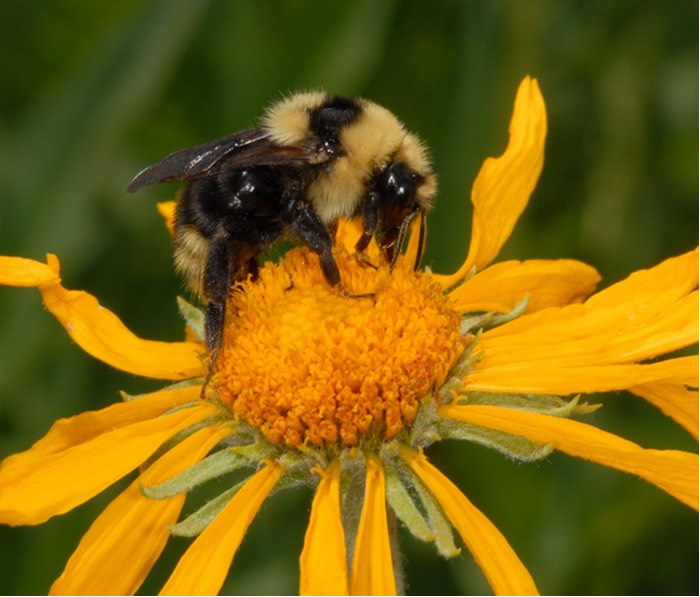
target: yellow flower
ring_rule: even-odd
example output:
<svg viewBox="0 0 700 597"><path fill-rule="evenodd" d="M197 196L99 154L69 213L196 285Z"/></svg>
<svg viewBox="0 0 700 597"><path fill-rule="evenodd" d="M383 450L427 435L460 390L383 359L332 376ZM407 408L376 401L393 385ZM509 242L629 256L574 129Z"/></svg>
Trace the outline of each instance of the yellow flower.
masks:
<svg viewBox="0 0 700 597"><path fill-rule="evenodd" d="M626 389L649 401L698 438L698 357L656 358L698 342L698 250L673 258L589 297L600 277L593 268L574 260L508 262L491 265L527 202L542 168L546 121L544 103L535 80L526 77L518 91L505 154L485 162L473 188L474 219L471 245L464 265L451 277L411 270L418 248L414 237L392 273L374 245L361 260L349 252L359 232L354 222L343 222L338 232L336 255L344 283L352 293L374 293L374 299L348 299L326 285L316 256L306 249L291 250L279 264L266 263L258 281L240 283L231 295L222 349L214 365L206 399L200 397L208 364L201 342L202 314L181 300L189 341L171 343L140 340L89 294L62 287L57 257L49 255L46 264L14 257L0 257L0 283L39 288L45 304L86 352L117 368L143 376L180 382L159 391L56 422L46 436L27 451L7 457L0 466L0 520L10 525L37 524L78 506L136 468L140 474L93 523L51 589L51 594L133 594L143 582L171 534L195 537L162 589L162 594L217 594L250 523L269 493L300 484L316 488L299 566L301 594L393 594L402 589L390 529L393 514L418 538L432 542L446 558L460 553L451 534L455 528L497 594L536 594L535 583L502 534L427 458L423 449L444 437L477 441L521 460L535 460L557 450L639 476L693 508L698 509L698 455L690 452L648 449L569 417L596 409L580 401L579 393ZM188 492L205 482L241 468L255 471L178 523ZM169 222L172 203L160 207Z"/></svg>

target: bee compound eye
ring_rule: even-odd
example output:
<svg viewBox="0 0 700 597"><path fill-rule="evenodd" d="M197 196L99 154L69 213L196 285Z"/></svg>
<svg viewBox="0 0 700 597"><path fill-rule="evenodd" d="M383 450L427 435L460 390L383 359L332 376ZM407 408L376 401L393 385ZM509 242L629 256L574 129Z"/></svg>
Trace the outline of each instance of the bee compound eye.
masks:
<svg viewBox="0 0 700 597"><path fill-rule="evenodd" d="M408 207L412 204L418 186L420 181L420 177L413 176L417 173L400 162L396 162L388 166L382 173L380 180L380 185L381 193L387 202L398 207Z"/></svg>

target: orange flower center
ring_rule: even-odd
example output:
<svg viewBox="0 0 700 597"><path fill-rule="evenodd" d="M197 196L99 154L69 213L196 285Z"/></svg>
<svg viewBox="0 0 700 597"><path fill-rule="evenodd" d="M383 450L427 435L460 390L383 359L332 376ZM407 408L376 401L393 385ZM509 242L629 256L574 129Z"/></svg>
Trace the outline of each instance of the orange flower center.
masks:
<svg viewBox="0 0 700 597"><path fill-rule="evenodd" d="M345 289L354 294L374 293L374 298L348 298L325 282L317 256L305 248L290 251L279 266L268 262L262 269L258 281L240 283L229 299L224 337L211 380L220 400L231 407L236 418L257 427L271 443L289 445L337 443L356 445L363 437L391 438L413 421L422 398L441 385L467 342L459 333L460 316L451 308L440 287L427 275L411 271L400 261L393 273L384 265L376 269L338 248L335 254Z"/></svg>

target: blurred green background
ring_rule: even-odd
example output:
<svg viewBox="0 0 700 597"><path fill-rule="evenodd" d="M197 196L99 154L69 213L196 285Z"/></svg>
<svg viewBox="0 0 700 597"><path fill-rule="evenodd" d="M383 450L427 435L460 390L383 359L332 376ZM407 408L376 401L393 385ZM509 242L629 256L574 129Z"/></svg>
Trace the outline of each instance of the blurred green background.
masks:
<svg viewBox="0 0 700 597"><path fill-rule="evenodd" d="M0 4L0 253L41 259L47 251L59 254L66 286L91 291L142 337L177 340L183 331L173 298L182 289L172 270L169 242L154 204L173 196L176 186L165 185L128 196L124 187L138 170L169 152L251 126L265 105L289 91L318 87L337 93L366 96L390 108L431 146L441 186L437 207L431 215L427 262L440 272L453 271L465 256L469 233L471 184L484 158L502 153L515 89L525 73L539 78L550 118L545 167L536 192L500 258L578 258L597 266L607 284L695 246L698 239L698 10L696 1L588 0L471 1L367 0L332 2L318 0L158 1L25 0ZM518 465L480 447L448 443L432 447L429 455L507 536L545 594L698 594L698 530L696 513L655 488L628 475L556 454L535 465ZM55 419L118 401L118 388L134 393L159 386L113 370L82 353L42 306L36 290L0 288L0 457L30 446ZM297 564L310 502L309 490L278 493L265 505L238 554L223 593L288 593L297 591ZM35 528L0 528L0 586L6 594L45 593L94 517L123 486L123 482L74 511ZM621 393L600 398L607 406L588 420L647 447L698 450L688 434L637 398ZM403 535L408 591L417 594L481 593L490 591L468 553L447 563L432 548ZM173 541L143 591L157 592L187 542Z"/></svg>

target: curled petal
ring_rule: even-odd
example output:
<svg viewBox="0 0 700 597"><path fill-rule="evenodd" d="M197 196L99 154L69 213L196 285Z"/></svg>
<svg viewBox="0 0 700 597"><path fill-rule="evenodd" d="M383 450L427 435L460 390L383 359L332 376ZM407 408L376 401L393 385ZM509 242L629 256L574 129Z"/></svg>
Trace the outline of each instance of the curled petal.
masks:
<svg viewBox="0 0 700 597"><path fill-rule="evenodd" d="M455 485L436 468L430 464L425 456L406 447L401 447L401 456L435 497L471 552L477 564L483 571L491 587L496 595L537 595L538 591L531 576L501 533L461 492Z"/></svg>
<svg viewBox="0 0 700 597"><path fill-rule="evenodd" d="M220 441L221 437L216 426L208 426L194 433L167 452L154 463L108 506L91 526L70 558L63 572L51 587L50 595L133 595L140 586L165 546L170 534L169 527L177 521L187 494L181 494L165 500L155 500L145 497L140 490L141 486L160 483L196 464Z"/></svg>
<svg viewBox="0 0 700 597"><path fill-rule="evenodd" d="M47 284L56 284L60 282L60 278L57 272L55 271L46 264L33 260L19 257L10 257L0 256L0 284L22 287L35 287Z"/></svg>
<svg viewBox="0 0 700 597"><path fill-rule="evenodd" d="M367 471L363 506L354 548L351 583L351 595L396 595L396 588L387 521L385 480L384 471L378 458L372 454L367 454Z"/></svg>
<svg viewBox="0 0 700 597"><path fill-rule="evenodd" d="M270 461L264 468L251 477L235 495L228 504L190 546L181 559L160 594L165 595L217 595L222 585L234 556L248 528L266 497L282 476L283 470L279 464Z"/></svg>
<svg viewBox="0 0 700 597"><path fill-rule="evenodd" d="M531 260L523 262L515 261L507 261L490 266L456 288L449 294L457 309L464 313L476 311L493 311L507 314L526 296L528 296L527 312L534 312L548 307L579 303L591 293L600 279L598 272L593 268L581 262L570 260Z"/></svg>
<svg viewBox="0 0 700 597"><path fill-rule="evenodd" d="M545 104L536 80L526 76L518 88L509 129L510 140L505 151L499 158L488 158L484 163L473 186L471 199L474 206L471 242L467 259L457 272L450 276L438 276L440 283L447 288L462 280L474 265L480 271L494 259L510 235L517 220L524 209L537 182L543 165L545 140L547 125Z"/></svg>
<svg viewBox="0 0 700 597"><path fill-rule="evenodd" d="M178 432L216 412L213 406L201 404L191 408L187 408L150 420L133 423L102 434L79 444L48 453L40 450L35 454L30 450L24 457L2 465L0 469L0 521L11 525L38 524L53 516L64 513L89 499L141 464L165 441Z"/></svg>
<svg viewBox="0 0 700 597"><path fill-rule="evenodd" d="M344 531L341 518L340 503L340 464L337 459L324 471L318 469L321 479L313 501L310 518L305 537L304 545L300 558L300 595L348 595L347 562Z"/></svg>
<svg viewBox="0 0 700 597"><path fill-rule="evenodd" d="M141 376L162 379L185 379L203 375L201 359L204 350L197 344L189 342L160 342L140 339L127 329L118 317L100 305L93 296L83 291L68 290L59 284L51 284L40 287L45 305L61 323L75 342L89 354L116 368ZM48 263L55 273L59 275L59 263L55 256L49 255Z"/></svg>
<svg viewBox="0 0 700 597"><path fill-rule="evenodd" d="M634 474L655 485L689 506L698 509L698 455L681 451L644 449L634 443L592 426L577 421L536 413L483 405L452 405L439 408L438 414L443 417L510 433L544 444L551 444L554 448L570 455L593 461L615 469Z"/></svg>
<svg viewBox="0 0 700 597"><path fill-rule="evenodd" d="M682 426L697 440L699 435L698 430L698 391L688 389L683 384L668 382L654 382L645 384L637 385L628 388L629 391L643 398L655 406Z"/></svg>

